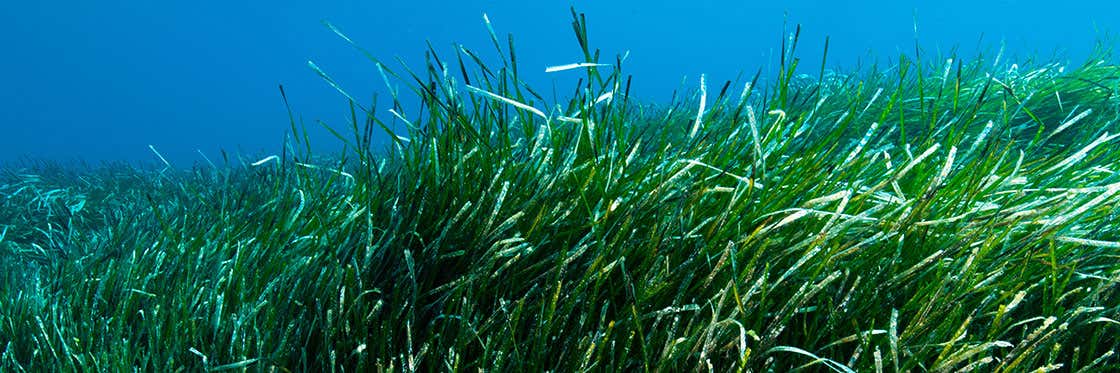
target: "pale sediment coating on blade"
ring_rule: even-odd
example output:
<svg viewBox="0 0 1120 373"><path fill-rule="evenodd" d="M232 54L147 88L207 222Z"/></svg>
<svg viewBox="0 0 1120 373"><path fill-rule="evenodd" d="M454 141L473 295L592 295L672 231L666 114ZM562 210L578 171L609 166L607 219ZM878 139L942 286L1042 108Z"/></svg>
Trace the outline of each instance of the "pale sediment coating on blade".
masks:
<svg viewBox="0 0 1120 373"><path fill-rule="evenodd" d="M596 63L585 62L581 63L573 63L569 64L552 66L546 67L545 72L549 73L570 70L582 68L595 67L600 67L611 66L610 64Z"/></svg>
<svg viewBox="0 0 1120 373"><path fill-rule="evenodd" d="M1100 205L1120 191L1120 183L1115 183L1107 186L1101 194L1072 210L1053 219L1045 220L1045 225L1050 226L1055 226L1062 225L1081 215L1087 211Z"/></svg>
<svg viewBox="0 0 1120 373"><path fill-rule="evenodd" d="M505 103L530 112L535 115L543 119L548 119L548 116L544 114L541 110L531 106L506 97L482 89L469 85L465 86L473 93L480 94L488 98Z"/></svg>
<svg viewBox="0 0 1120 373"><path fill-rule="evenodd" d="M148 146L151 151L160 159L162 163L164 163L166 167L170 168L172 167L168 161L163 157L161 153L154 148L154 146L149 144Z"/></svg>
<svg viewBox="0 0 1120 373"><path fill-rule="evenodd" d="M325 171L339 175L347 178L352 182L355 180L353 175L347 172L337 169L322 167L317 165L299 162L295 162L294 164L301 167L318 170Z"/></svg>
<svg viewBox="0 0 1120 373"><path fill-rule="evenodd" d="M765 157L761 145L761 140L758 128L758 124L754 110L752 106L747 106L747 115L748 119L747 124L748 124L753 142L753 146L756 157L755 163L756 162L764 172L766 168Z"/></svg>
<svg viewBox="0 0 1120 373"><path fill-rule="evenodd" d="M879 122L873 122L865 134L858 143L857 145L849 154L841 164L841 166L847 165L850 162L856 158L856 157L862 150L866 145L871 137L875 132L879 125Z"/></svg>
<svg viewBox="0 0 1120 373"><path fill-rule="evenodd" d="M1086 117L1093 112L1092 108L1087 108L1072 118L1068 120L1062 124L1057 128L1050 133L1046 138L1048 140L1069 127L1075 124Z"/></svg>
<svg viewBox="0 0 1120 373"><path fill-rule="evenodd" d="M983 142L986 137L990 132L994 125L994 121L989 120L973 142L970 146L965 158L969 155Z"/></svg>
<svg viewBox="0 0 1120 373"><path fill-rule="evenodd" d="M1055 239L1060 242L1072 243L1074 244L1105 248L1120 249L1120 242L1089 239L1067 236L1059 236Z"/></svg>
<svg viewBox="0 0 1120 373"><path fill-rule="evenodd" d="M1048 174L1056 170L1063 169L1083 159L1091 150L1104 143L1112 140L1120 136L1120 134L1111 135L1107 132L1105 132L1097 139L1091 143L1062 161L1049 168L1042 173Z"/></svg>
<svg viewBox="0 0 1120 373"><path fill-rule="evenodd" d="M399 112L395 109L388 109L389 113L398 119L402 121L405 125L414 130L420 129L412 123L413 122L406 118ZM402 136L395 136L399 139L406 142L411 140L407 138Z"/></svg>
<svg viewBox="0 0 1120 373"><path fill-rule="evenodd" d="M706 109L706 82L705 75L701 73L700 78L700 96L699 105L695 120L692 128L689 135L690 138L694 138L700 127L702 123L702 117Z"/></svg>
<svg viewBox="0 0 1120 373"><path fill-rule="evenodd" d="M874 103L880 96L883 91L883 88L879 87L873 95L872 97L861 111L859 116L862 116Z"/></svg>
<svg viewBox="0 0 1120 373"><path fill-rule="evenodd" d="M903 177L914 167L922 162L940 148L941 144L936 142L925 151L906 165L892 176L886 179L865 191L862 191L863 194L872 193L876 192L891 183L896 182Z"/></svg>
<svg viewBox="0 0 1120 373"><path fill-rule="evenodd" d="M273 161L278 160L279 157L275 155L271 155L267 157L266 157L255 162L251 163L251 166L255 166L254 167L262 165L270 161Z"/></svg>
<svg viewBox="0 0 1120 373"><path fill-rule="evenodd" d="M948 175L952 168L955 158L957 151L957 146L951 146L948 155L944 164L934 181L931 185L933 187L939 187Z"/></svg>
<svg viewBox="0 0 1120 373"><path fill-rule="evenodd" d="M613 91L609 91L605 93L596 98L597 99L593 102L593 106L605 101L609 102L613 97L614 92Z"/></svg>
<svg viewBox="0 0 1120 373"><path fill-rule="evenodd" d="M856 373L853 369L844 364L825 357L822 357L800 348L792 346L776 346L765 353L770 354L774 352L789 352L804 356L815 362L819 362L834 371L845 373Z"/></svg>
<svg viewBox="0 0 1120 373"><path fill-rule="evenodd" d="M954 59L952 58L947 58L945 64L941 77L942 81L942 88L948 81L948 77L951 70Z"/></svg>

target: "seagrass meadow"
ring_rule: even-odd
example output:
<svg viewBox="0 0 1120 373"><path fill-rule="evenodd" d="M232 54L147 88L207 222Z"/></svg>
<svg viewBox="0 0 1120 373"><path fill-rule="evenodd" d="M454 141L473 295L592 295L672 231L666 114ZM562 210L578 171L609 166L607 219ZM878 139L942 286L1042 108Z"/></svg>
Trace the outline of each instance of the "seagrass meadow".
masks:
<svg viewBox="0 0 1120 373"><path fill-rule="evenodd" d="M292 114L291 139L277 155L226 155L186 169L109 164L86 166L29 161L0 168L0 371L756 371L916 372L925 371L1104 371L1120 369L1120 222L1120 163L1118 114L1120 73L1105 44L1081 65L926 54L920 49L894 63L845 73L797 70L797 31L784 41L777 75L721 84L699 79L668 102L652 104L631 98L623 57L604 58L590 44L586 20L572 11L579 62L547 69L583 76L560 103L550 103L520 79L528 67L518 65L512 37L499 38L487 21L493 43L485 54L461 46L447 55L430 49L423 70L393 69L371 55L372 65L393 86L381 101L355 99L312 63L311 67L350 102L352 120L331 130L347 147L340 154L314 154L304 123Z"/></svg>

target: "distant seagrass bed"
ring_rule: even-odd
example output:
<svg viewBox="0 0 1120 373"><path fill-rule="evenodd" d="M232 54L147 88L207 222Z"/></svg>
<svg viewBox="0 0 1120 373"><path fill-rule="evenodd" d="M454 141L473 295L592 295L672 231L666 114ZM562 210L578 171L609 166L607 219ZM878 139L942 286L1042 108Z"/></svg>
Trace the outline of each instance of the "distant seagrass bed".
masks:
<svg viewBox="0 0 1120 373"><path fill-rule="evenodd" d="M777 74L728 83L694 79L697 88L663 103L632 99L623 59L592 48L585 16L572 10L578 53L556 66L519 66L511 38L499 37L486 19L492 44L485 53L462 46L446 54L432 49L421 69L392 68L368 53L372 70L402 89L373 101L350 94L314 63L309 66L350 103L351 122L327 128L347 147L339 154L314 153L306 125L291 108L290 141L274 155L223 155L184 171L164 163L148 169L121 164L83 166L31 161L0 167L0 371L694 371L1107 371L1120 369L1120 200L1119 69L1107 43L1081 65L917 53L892 64L843 73L797 70L798 30L783 41ZM582 76L562 104L550 104L521 79L542 70ZM355 47L340 29L328 27Z"/></svg>

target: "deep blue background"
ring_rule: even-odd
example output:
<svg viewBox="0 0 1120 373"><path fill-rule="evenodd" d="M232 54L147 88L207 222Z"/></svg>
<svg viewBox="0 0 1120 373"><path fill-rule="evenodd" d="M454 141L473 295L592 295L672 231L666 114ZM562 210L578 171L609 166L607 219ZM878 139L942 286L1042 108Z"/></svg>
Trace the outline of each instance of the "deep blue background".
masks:
<svg viewBox="0 0 1120 373"><path fill-rule="evenodd" d="M992 55L1005 43L1005 58L1059 55L1079 64L1098 40L1120 23L1120 1L1067 2L998 0L992 1L607 1L323 1L81 1L8 1L0 9L0 163L23 158L156 161L146 145L152 144L179 167L201 160L198 150L215 160L219 148L256 155L278 153L288 120L276 86L284 83L295 110L310 123L320 119L337 127L346 125L347 103L305 65L312 59L353 93L363 98L384 87L370 62L319 23L325 18L341 28L360 44L388 62L399 56L413 68L419 68L427 39L448 58L456 41L490 57L494 55L481 18L486 11L499 34L514 33L523 76L543 92L551 92L554 79L565 81L564 73L544 74L544 67L581 61L570 25L569 5L587 14L591 43L609 57L630 50L627 70L635 75L634 93L649 99L665 99L683 80L693 88L700 73L706 73L713 84L775 64L784 22L803 25L801 53L808 73L815 75L825 36L831 36L829 66L850 70L859 62L896 60L898 53L912 54L917 20L918 38L928 54L958 46L965 57L982 50ZM337 149L338 141L317 130L313 140L322 151Z"/></svg>

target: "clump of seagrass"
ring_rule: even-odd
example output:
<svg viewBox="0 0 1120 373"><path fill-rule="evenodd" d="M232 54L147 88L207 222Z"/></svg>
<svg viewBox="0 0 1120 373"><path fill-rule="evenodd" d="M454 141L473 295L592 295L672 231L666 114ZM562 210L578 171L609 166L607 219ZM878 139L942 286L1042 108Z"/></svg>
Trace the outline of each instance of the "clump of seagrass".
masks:
<svg viewBox="0 0 1120 373"><path fill-rule="evenodd" d="M785 44L775 83L699 81L698 91L656 106L632 100L621 57L607 60L590 47L584 15L572 13L579 52L574 62L547 68L546 72L582 76L568 100L551 104L523 83L511 37L503 44L485 19L499 63L488 67L477 52L459 45L449 56L430 50L424 70L396 72L372 56L374 67L392 87L404 80L410 93L391 88L388 108L358 101L313 63L314 70L348 98L353 112L347 131L330 130L349 146L339 157L312 156L306 130L293 119L294 141L279 155L180 172L93 173L70 179L38 201L15 189L37 185L24 176L2 180L5 207L7 242L22 248L63 240L83 255L50 257L37 280L35 301L0 287L0 365L7 370L167 370L171 369L528 371L569 370L904 371L1090 371L1116 369L1120 232L1116 214L1120 191L1116 88L1120 72L1104 52L1082 65L994 63L985 59L915 56L885 70L797 75L796 32ZM97 219L66 226L53 214L67 210ZM377 131L389 133L386 152L373 150ZM419 110L400 103L414 98L421 102Z"/></svg>

